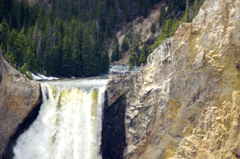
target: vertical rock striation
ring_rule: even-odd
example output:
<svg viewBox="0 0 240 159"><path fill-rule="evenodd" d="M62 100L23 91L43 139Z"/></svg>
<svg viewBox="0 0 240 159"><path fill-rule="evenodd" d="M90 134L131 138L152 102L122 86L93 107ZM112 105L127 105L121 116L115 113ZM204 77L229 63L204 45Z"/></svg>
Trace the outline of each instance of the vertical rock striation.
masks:
<svg viewBox="0 0 240 159"><path fill-rule="evenodd" d="M11 149L15 141L15 140L24 129L31 124L31 123L37 115L40 108L41 100L42 100L41 95L40 84L34 81L30 81L23 75L17 70L10 65L3 57L0 52L0 158L12 158L12 151Z"/></svg>
<svg viewBox="0 0 240 159"><path fill-rule="evenodd" d="M114 77L110 79L107 89L108 102L108 107L111 107L111 103L117 100L116 96L126 95L125 133L127 146L124 153L124 158L138 159L151 158L220 158L240 158L240 1L236 0L206 0L200 10L193 22L189 24L184 23L180 25L174 37L163 42L148 58L148 64L137 73L123 79L125 83L118 77ZM111 91L118 86L117 91ZM119 91L123 87L126 91Z"/></svg>

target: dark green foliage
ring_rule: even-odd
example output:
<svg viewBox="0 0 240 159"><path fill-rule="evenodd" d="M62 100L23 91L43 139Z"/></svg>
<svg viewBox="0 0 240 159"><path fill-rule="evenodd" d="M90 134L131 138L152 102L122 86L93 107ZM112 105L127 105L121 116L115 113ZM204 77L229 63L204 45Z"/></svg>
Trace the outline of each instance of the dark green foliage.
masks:
<svg viewBox="0 0 240 159"><path fill-rule="evenodd" d="M125 21L126 23L129 22L129 10L130 12L129 7L129 0L125 0L124 5L125 5L124 8L125 6L124 11Z"/></svg>
<svg viewBox="0 0 240 159"><path fill-rule="evenodd" d="M5 51L7 48L7 43L9 36L9 27L7 23L6 23L4 19L2 22L2 24L0 24L0 45L2 45L2 47Z"/></svg>
<svg viewBox="0 0 240 159"><path fill-rule="evenodd" d="M82 37L83 33L82 29L82 25L80 24L76 29L74 33L73 44L72 48L73 52L73 64L74 66L72 67L75 67L75 71L74 76L79 77L81 77L83 75L82 68Z"/></svg>
<svg viewBox="0 0 240 159"><path fill-rule="evenodd" d="M104 51L105 48L102 45L106 38L111 37L115 28L116 23L119 23L123 17L118 13L116 8L122 9L124 5L119 5L119 1L114 2L110 1L105 1L105 9L101 2L95 0L90 2L85 2L81 0L73 0L69 1L65 0L60 1L52 0L53 9L48 12L45 11L45 4L40 0L38 5L30 6L27 0L23 0L19 1L15 0L2 0L0 3L0 29L0 46L7 59L14 65L24 72L30 71L34 73L41 73L54 76L64 76L68 77L75 76L77 77L97 75L103 73L107 73L109 69L109 61L108 50ZM118 52L116 57L121 56ZM106 37L103 36L108 32ZM109 24L106 23L107 20Z"/></svg>
<svg viewBox="0 0 240 159"><path fill-rule="evenodd" d="M147 61L148 51L148 49L146 43L144 43L144 45L141 51L141 54L138 62L139 64L144 63Z"/></svg>
<svg viewBox="0 0 240 159"><path fill-rule="evenodd" d="M103 56L99 56L98 51L97 44L95 43L90 35L89 31L87 27L85 27L83 34L82 51L82 58L84 59L82 62L82 67L83 75L86 76L96 75L101 72L98 71L101 71L101 64L103 64L99 61L102 61L101 58ZM101 63L98 63L99 62Z"/></svg>
<svg viewBox="0 0 240 159"><path fill-rule="evenodd" d="M27 43L26 36L25 38L23 31L24 33L24 27L21 32L17 33L17 31L13 30L9 38L9 42L10 46L8 51L6 53L6 57L11 63L17 67L19 67L23 66L27 50Z"/></svg>
<svg viewBox="0 0 240 159"><path fill-rule="evenodd" d="M178 20L175 16L174 19L172 21L171 28L170 26L169 32L169 36L172 37L177 29L178 25Z"/></svg>
<svg viewBox="0 0 240 159"><path fill-rule="evenodd" d="M134 57L135 53L134 52L130 54L132 55L129 57L129 72L131 70L134 65L135 67L135 55Z"/></svg>
<svg viewBox="0 0 240 159"><path fill-rule="evenodd" d="M120 58L119 44L117 36L115 36L114 39L114 41L112 49L112 54L111 61L113 62L114 61L118 61Z"/></svg>
<svg viewBox="0 0 240 159"><path fill-rule="evenodd" d="M124 37L121 47L122 53L123 53L129 49L129 43L127 37Z"/></svg>
<svg viewBox="0 0 240 159"><path fill-rule="evenodd" d="M156 31L156 24L154 23L152 23L151 30L152 33L154 34Z"/></svg>
<svg viewBox="0 0 240 159"><path fill-rule="evenodd" d="M130 51L129 64L130 67L128 68L131 70L133 66L137 66L140 65L139 62L139 60L141 52L139 48L139 38L138 34L139 36L138 32L139 33L138 31L135 35L134 33L133 43L133 47Z"/></svg>
<svg viewBox="0 0 240 159"><path fill-rule="evenodd" d="M162 28L160 34L160 35L157 39L154 44L147 49L147 46L144 45L142 49L138 64L145 63L147 59L147 56L156 48L161 44L161 42L168 38L173 36L179 25L183 22L191 22L192 20L197 14L201 5L202 5L204 0L190 0L186 1L182 0L166 0L166 6L161 8L160 12L159 23L160 27ZM181 20L179 24L179 17L177 17L180 12L180 11L184 11L185 9L185 13ZM130 65L134 64L134 60L135 62L134 56L130 56ZM154 33L152 28L154 28L153 24L151 28L152 33ZM174 17L172 14L174 11ZM185 3L188 2L187 4Z"/></svg>
<svg viewBox="0 0 240 159"><path fill-rule="evenodd" d="M35 73L37 68L37 65L36 60L34 54L30 48L29 48L27 52L27 60L26 58L27 62L26 60L27 68L25 69Z"/></svg>
<svg viewBox="0 0 240 159"><path fill-rule="evenodd" d="M62 53L63 51L62 62L62 67L63 75L67 77L71 77L74 73L73 61L74 59L72 57L72 50L71 46L72 42L70 37L67 34L63 40L63 46Z"/></svg>
<svg viewBox="0 0 240 159"><path fill-rule="evenodd" d="M104 0L100 1L94 0L89 1L77 0L51 0L52 6L52 10L46 11L47 5L41 1L37 4L33 6L29 5L28 0L0 0L0 46L5 56L13 65L26 71L37 72L48 75L55 76L65 76L69 77L74 76L78 77L85 76L90 76L108 72L109 68L109 58L108 49L105 43L108 39L113 37L114 41L112 61L120 60L123 52L129 50L129 44L133 46L131 52L131 61L132 65L138 65L147 58L146 52L150 53L152 49L164 39L173 35L179 23L177 15L179 10L187 10L182 22L189 22L196 15L203 0L189 0L187 6L185 0L166 0L166 6L162 7L159 22L163 29L160 38L154 46L150 47L150 51L146 51L145 46L142 52L139 48L140 42L139 34L133 32L132 25L128 28L128 33L121 46L120 50L118 40L115 36L117 30L124 26L128 22L132 20L137 16L142 16L147 17L149 9L162 0ZM168 7L167 11L164 7Z"/></svg>
<svg viewBox="0 0 240 159"><path fill-rule="evenodd" d="M160 13L159 21L159 25L162 26L164 21L165 13L165 9L166 8L162 7Z"/></svg>
<svg viewBox="0 0 240 159"><path fill-rule="evenodd" d="M87 26L84 30L83 35L82 51L82 58L85 59L87 59L83 61L83 74L88 76L90 73L91 66L90 65L89 61L91 62L95 62L90 60L93 60L90 58L92 58L90 53L90 49L91 45L90 46L89 32Z"/></svg>
<svg viewBox="0 0 240 159"><path fill-rule="evenodd" d="M109 70L109 64L110 66L109 58L108 47L106 44L105 48L103 60L102 72L107 73Z"/></svg>

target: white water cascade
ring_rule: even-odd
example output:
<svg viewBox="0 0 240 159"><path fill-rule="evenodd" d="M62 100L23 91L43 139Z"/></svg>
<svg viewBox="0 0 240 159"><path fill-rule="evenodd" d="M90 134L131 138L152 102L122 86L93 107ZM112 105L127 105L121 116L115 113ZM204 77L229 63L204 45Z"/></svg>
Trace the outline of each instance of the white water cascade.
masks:
<svg viewBox="0 0 240 159"><path fill-rule="evenodd" d="M15 155L13 159L98 159L102 158L100 152L101 139L102 121L102 112L104 104L104 94L107 81L106 79L93 79L85 80L74 80L54 81L42 82L41 84L43 99L43 103L40 109L39 115L27 131L22 134L18 139L13 151Z"/></svg>

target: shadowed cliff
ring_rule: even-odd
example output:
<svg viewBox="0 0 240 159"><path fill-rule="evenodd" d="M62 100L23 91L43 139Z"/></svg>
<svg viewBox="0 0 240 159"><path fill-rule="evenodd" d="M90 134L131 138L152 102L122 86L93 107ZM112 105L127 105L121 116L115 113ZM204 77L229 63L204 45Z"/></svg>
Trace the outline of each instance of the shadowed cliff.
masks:
<svg viewBox="0 0 240 159"><path fill-rule="evenodd" d="M117 101L112 104L112 106L104 110L104 114L105 114L103 119L102 140L102 145L101 147L102 151L103 159L121 159L123 155L124 150L126 146L125 139L125 121L124 123L125 115L125 109L126 111L125 104L126 100L124 95L117 100Z"/></svg>

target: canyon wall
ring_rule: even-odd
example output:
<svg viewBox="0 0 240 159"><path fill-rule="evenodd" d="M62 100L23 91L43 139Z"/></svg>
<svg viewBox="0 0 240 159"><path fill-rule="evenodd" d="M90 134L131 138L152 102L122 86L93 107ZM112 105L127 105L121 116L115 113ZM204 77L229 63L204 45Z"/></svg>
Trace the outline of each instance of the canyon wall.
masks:
<svg viewBox="0 0 240 159"><path fill-rule="evenodd" d="M184 23L180 25L173 38L168 39L161 44L148 58L147 66L141 68L139 72L135 73L130 76L112 76L109 81L106 92L107 96L107 105L106 109L110 109L113 105L124 93L126 97L125 129L126 141L126 147L122 158L138 159L173 158L196 158L200 159L211 158L222 158L226 159L235 158L240 158L240 33L240 1L236 0L206 0L200 10L193 22L189 24Z"/></svg>
<svg viewBox="0 0 240 159"><path fill-rule="evenodd" d="M0 158L12 158L12 147L16 139L31 123L37 116L40 106L42 98L41 95L40 84L37 82L28 80L26 77L13 67L5 60L0 51Z"/></svg>
<svg viewBox="0 0 240 159"><path fill-rule="evenodd" d="M102 124L102 143L101 147L102 153L102 158L105 159L121 159L123 155L124 149L126 148L125 137L125 121L124 123L125 115L126 97L123 95L116 101L107 109L104 110L104 116Z"/></svg>

